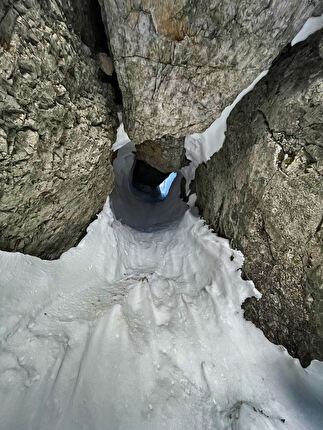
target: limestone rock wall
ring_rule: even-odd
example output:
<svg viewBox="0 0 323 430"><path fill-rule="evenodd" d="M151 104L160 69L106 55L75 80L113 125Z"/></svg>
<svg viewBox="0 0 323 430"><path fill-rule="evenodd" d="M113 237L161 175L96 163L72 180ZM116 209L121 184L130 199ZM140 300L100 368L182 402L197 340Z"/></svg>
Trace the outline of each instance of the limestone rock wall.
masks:
<svg viewBox="0 0 323 430"><path fill-rule="evenodd" d="M255 79L259 73L268 68L283 47L290 42L313 11L317 12L321 4L319 0L306 1L292 0L266 0L262 1L246 0L209 0L205 1L177 0L158 1L154 0L100 0L104 20L109 37L111 49L119 82L123 97L123 111L126 131L135 144L168 136L181 137L196 132L202 132L217 118L225 107L231 104L235 97Z"/></svg>
<svg viewBox="0 0 323 430"><path fill-rule="evenodd" d="M244 303L245 316L261 328L271 341L284 345L293 356L299 357L303 365L308 365L311 359L323 359L322 233L323 185L322 181L323 143L323 71L322 67L323 45L323 30L282 53L272 66L267 76L260 81L252 92L245 96L232 112L228 120L226 139L223 148L205 165L198 168L196 176L196 188L199 207L203 216L219 234L229 238L233 247L242 251L245 257L243 273L253 281L263 295L259 301L252 297Z"/></svg>
<svg viewBox="0 0 323 430"><path fill-rule="evenodd" d="M189 162L185 155L184 138L164 137L153 141L146 141L136 147L136 159L145 161L145 162L164 173L176 172L189 163Z"/></svg>
<svg viewBox="0 0 323 430"><path fill-rule="evenodd" d="M85 233L86 228L100 210L113 187L113 173L110 157L110 149L115 139L118 122L115 89L102 78L95 52L82 42L82 38L90 44L93 49L97 46L102 50L102 43L96 41L92 29L86 30L87 21L80 18L70 21L66 12L74 3L51 0L3 1L0 6L0 250L19 251L49 259L57 258L62 252L75 245Z"/></svg>

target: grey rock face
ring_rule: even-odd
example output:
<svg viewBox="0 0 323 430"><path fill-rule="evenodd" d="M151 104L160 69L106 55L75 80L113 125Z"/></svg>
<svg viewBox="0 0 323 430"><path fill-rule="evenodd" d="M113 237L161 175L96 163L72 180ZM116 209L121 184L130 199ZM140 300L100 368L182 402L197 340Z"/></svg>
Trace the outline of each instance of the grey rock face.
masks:
<svg viewBox="0 0 323 430"><path fill-rule="evenodd" d="M63 13L69 28L80 38L82 42L92 50L101 51L105 52L108 48L107 40L104 31L104 27L101 16L100 7L97 0L53 0L41 0L42 8L54 19L62 20L61 19ZM57 13L58 8L61 13Z"/></svg>
<svg viewBox="0 0 323 430"><path fill-rule="evenodd" d="M100 0L119 83L123 96L125 129L135 144L168 136L182 137L195 132L204 131L234 99L237 95L253 81L260 72L268 68L272 61L284 46L291 41L303 24L319 4L319 0L308 2L296 0L267 0L263 1L243 0L210 0L206 1L176 0L155 1L151 0Z"/></svg>
<svg viewBox="0 0 323 430"><path fill-rule="evenodd" d="M118 122L113 87L99 79L99 64L95 56L74 31L59 2L52 0L43 1L25 0L3 3L0 8L0 225L0 249L11 251L19 251L49 259L57 258L61 253L77 243L84 234L87 226L101 209L113 186L113 173L110 158L110 148L115 139Z"/></svg>
<svg viewBox="0 0 323 430"><path fill-rule="evenodd" d="M148 141L136 146L136 159L144 161L160 171L166 173L174 172L179 170L190 162L186 158L184 144L184 138L165 137L152 141Z"/></svg>
<svg viewBox="0 0 323 430"><path fill-rule="evenodd" d="M323 73L322 66L323 44L323 32L321 31L281 55L274 63L269 72L235 108L229 117L226 140L223 147L206 165L198 168L196 176L196 185L198 204L205 219L222 235L230 239L233 247L241 250L245 257L243 273L253 281L263 295L258 302L254 297L244 302L245 316L261 328L271 341L284 345L293 356L299 357L303 365L308 365L312 358L323 360L323 311L321 227L323 203L322 167L323 157Z"/></svg>

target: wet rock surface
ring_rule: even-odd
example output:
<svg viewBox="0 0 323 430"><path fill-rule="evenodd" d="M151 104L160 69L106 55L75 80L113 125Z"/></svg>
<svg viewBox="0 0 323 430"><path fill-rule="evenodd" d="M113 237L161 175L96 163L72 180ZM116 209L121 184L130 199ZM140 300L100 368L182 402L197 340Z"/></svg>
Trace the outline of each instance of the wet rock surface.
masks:
<svg viewBox="0 0 323 430"><path fill-rule="evenodd" d="M146 141L136 147L136 157L138 160L142 160L164 173L176 172L189 163L186 157L184 145L185 138L164 137L154 141Z"/></svg>
<svg viewBox="0 0 323 430"><path fill-rule="evenodd" d="M89 2L70 2L25 0L13 2L7 1L0 5L0 249L10 251L19 251L49 259L57 258L64 251L75 245L85 233L86 228L100 210L113 187L113 172L110 160L110 149L115 139L118 122L115 89L105 80L94 51L95 47L102 50L104 43L98 40L98 30L91 27L80 7L86 8ZM73 9L78 10L79 16L73 13ZM82 39L90 45L85 45Z"/></svg>
<svg viewBox="0 0 323 430"><path fill-rule="evenodd" d="M323 31L319 31L303 42L283 52L274 63L269 72L256 86L254 90L243 98L229 116L226 140L222 149L205 165L198 168L196 176L196 187L199 207L203 216L219 234L229 238L233 247L242 251L245 257L243 273L254 282L263 295L259 302L254 298L247 299L243 306L246 318L254 322L272 342L284 345L293 356L298 357L305 366L313 359L323 359L323 301L321 285L322 275L321 221L323 205L322 167L323 155L323 108L322 63Z"/></svg>
<svg viewBox="0 0 323 430"><path fill-rule="evenodd" d="M306 20L320 4L319 0L309 2L270 0L259 2L248 0L210 0L206 1L176 0L159 2L148 0L121 0L117 2L110 0L100 0L104 22L106 26L119 83L122 92L125 129L135 144L168 136L182 137L192 133L204 131L216 118L226 106L230 105L236 96L253 81L260 72L268 68L273 60L284 46L291 41Z"/></svg>

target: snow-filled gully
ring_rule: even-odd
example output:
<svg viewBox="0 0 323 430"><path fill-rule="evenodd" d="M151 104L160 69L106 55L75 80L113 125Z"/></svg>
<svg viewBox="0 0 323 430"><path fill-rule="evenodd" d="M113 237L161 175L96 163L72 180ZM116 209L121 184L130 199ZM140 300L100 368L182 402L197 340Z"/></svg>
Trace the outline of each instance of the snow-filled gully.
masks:
<svg viewBox="0 0 323 430"><path fill-rule="evenodd" d="M240 274L243 259L241 253L230 249L228 242L209 231L194 209L187 206L179 198L180 177L176 178L166 199L160 202L149 202L149 197L137 193L131 188L132 145L128 144L120 149L115 164L116 188L96 221L90 225L87 235L78 246L65 253L59 260L50 262L26 255L0 252L2 285L1 306L0 405L0 430L51 429L74 430L158 430L291 429L322 429L323 412L320 396L319 363L315 362L305 370L281 347L271 344L253 324L243 319L241 304L251 294L259 295L250 281L242 281Z"/></svg>
<svg viewBox="0 0 323 430"><path fill-rule="evenodd" d="M116 180L115 189L96 220L89 226L87 235L76 248L72 248L57 261L43 261L38 258L16 253L0 252L0 430L284 430L321 430L323 421L323 365L315 360L306 370L280 346L271 344L259 329L243 318L241 303L252 294L260 297L251 281L243 281L240 276L243 259L241 253L230 248L228 241L213 234L199 217L192 196L187 206L179 197L181 174L177 175L166 198L160 202L132 187L133 147L120 125L114 150L119 150L114 165ZM188 137L185 144L187 157L193 162L181 171L189 185L198 164L208 159L223 144L227 118L234 105L267 72L263 72L223 113L205 133ZM314 28L311 23L298 37L305 38Z"/></svg>

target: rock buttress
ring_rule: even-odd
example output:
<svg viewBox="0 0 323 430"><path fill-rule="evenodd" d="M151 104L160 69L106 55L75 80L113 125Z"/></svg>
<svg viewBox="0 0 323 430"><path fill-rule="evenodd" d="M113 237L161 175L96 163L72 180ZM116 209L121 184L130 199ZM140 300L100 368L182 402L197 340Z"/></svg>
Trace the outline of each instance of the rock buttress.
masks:
<svg viewBox="0 0 323 430"><path fill-rule="evenodd" d="M58 258L62 252L75 245L85 233L87 226L101 209L113 186L114 179L109 150L115 139L118 124L114 89L105 79L93 50L96 46L100 50L105 49L101 42L96 40L90 28L86 39L86 21L82 26L82 15L75 18L76 22L70 22L60 2L55 0L5 1L0 7L0 249L10 251L18 251L48 259ZM74 2L64 2L65 9ZM83 43L82 39L88 42L92 49Z"/></svg>
<svg viewBox="0 0 323 430"><path fill-rule="evenodd" d="M272 342L284 345L293 357L298 357L303 365L308 365L312 358L323 360L323 322L321 222L323 203L322 168L323 156L323 110L322 30L282 53L274 63L268 74L235 107L228 120L226 138L223 148L211 158L209 162L197 169L196 186L198 205L204 218L222 235L230 239L232 246L242 251L245 257L243 271L246 277L254 281L256 287L263 295L261 299L250 298L244 303L245 317L255 323Z"/></svg>

